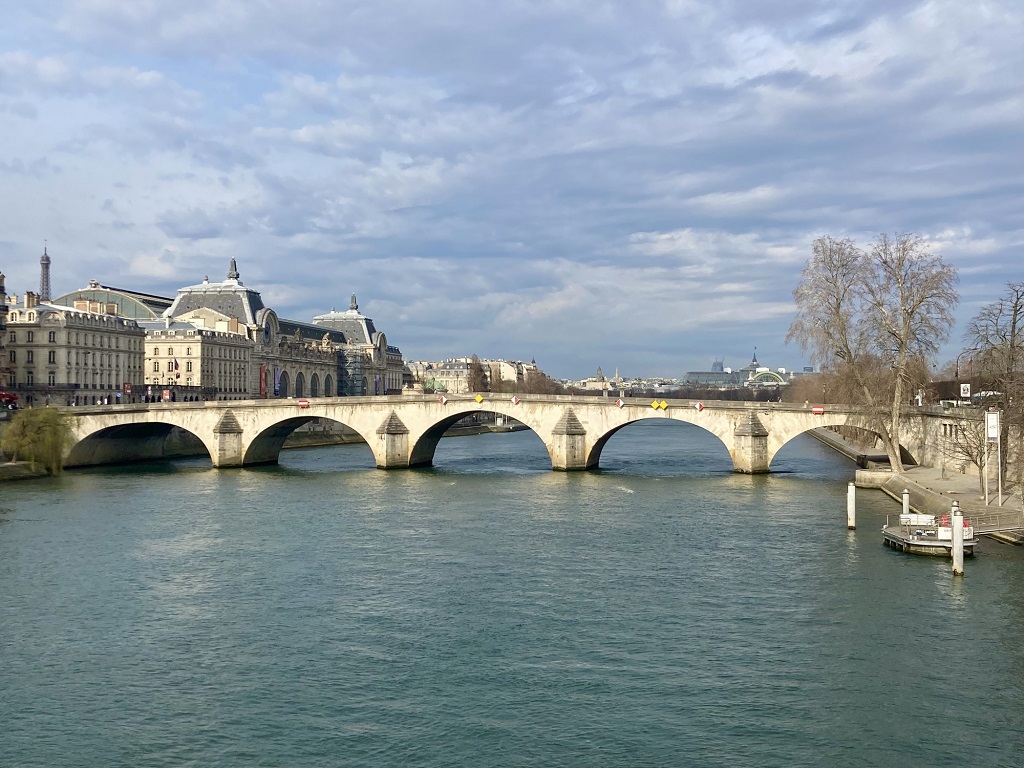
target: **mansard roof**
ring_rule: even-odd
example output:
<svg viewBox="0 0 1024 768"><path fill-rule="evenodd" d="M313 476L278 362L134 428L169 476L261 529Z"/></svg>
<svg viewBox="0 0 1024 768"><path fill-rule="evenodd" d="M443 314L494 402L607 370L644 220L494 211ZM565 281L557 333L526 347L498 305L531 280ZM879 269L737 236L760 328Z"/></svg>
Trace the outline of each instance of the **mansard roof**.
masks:
<svg viewBox="0 0 1024 768"><path fill-rule="evenodd" d="M314 317L313 321L315 325L333 329L342 332L349 343L356 344L375 344L377 332L374 326L373 320L360 313L355 294L352 294L349 310L342 312L333 311Z"/></svg>
<svg viewBox="0 0 1024 768"><path fill-rule="evenodd" d="M299 336L306 341L320 340L326 334L331 342L345 344L348 340L344 333L329 327L297 321L278 318L278 324L280 333L291 336Z"/></svg>
<svg viewBox="0 0 1024 768"><path fill-rule="evenodd" d="M258 326L257 313L265 308L259 292L245 287L240 280L234 259L232 258L227 278L223 282L211 283L207 277L202 284L179 288L173 303L165 312L165 316L174 317L202 308L209 308L228 316L235 317L247 326Z"/></svg>

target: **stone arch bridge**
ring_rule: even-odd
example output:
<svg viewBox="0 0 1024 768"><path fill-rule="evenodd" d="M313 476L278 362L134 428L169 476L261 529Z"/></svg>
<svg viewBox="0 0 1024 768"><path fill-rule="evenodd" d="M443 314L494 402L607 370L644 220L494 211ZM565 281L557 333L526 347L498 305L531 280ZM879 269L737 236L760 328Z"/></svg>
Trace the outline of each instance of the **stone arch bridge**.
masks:
<svg viewBox="0 0 1024 768"><path fill-rule="evenodd" d="M544 441L554 470L582 470L598 468L603 447L620 428L644 419L665 419L694 424L717 436L727 448L737 473L767 473L775 454L792 438L816 427L844 425L868 428L865 414L849 406L815 407L795 404L626 398L485 394L440 397L436 395L291 399L119 405L68 409L75 441L66 458L66 467L134 461L164 457L164 443L173 426L189 432L204 444L215 467L238 467L276 463L283 443L294 429L316 418L338 422L358 432L372 450L377 467L387 469L429 466L442 434L458 420L478 412L491 412L514 418L533 430ZM909 414L906 451L914 458L924 453L924 428L914 428L914 415Z"/></svg>

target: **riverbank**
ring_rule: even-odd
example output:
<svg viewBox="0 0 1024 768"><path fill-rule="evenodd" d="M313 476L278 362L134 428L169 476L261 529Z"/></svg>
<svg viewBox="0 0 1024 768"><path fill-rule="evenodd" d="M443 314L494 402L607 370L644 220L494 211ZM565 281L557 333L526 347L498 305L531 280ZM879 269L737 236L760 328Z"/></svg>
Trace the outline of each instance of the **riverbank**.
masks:
<svg viewBox="0 0 1024 768"><path fill-rule="evenodd" d="M889 466L888 456L882 451L872 448L867 448L853 444L831 429L818 428L810 431L809 434L816 439L855 462L861 468L870 469Z"/></svg>
<svg viewBox="0 0 1024 768"><path fill-rule="evenodd" d="M0 463L0 482L30 479L46 476L48 472L40 465L36 465L34 469L31 464L27 462L22 461L12 463L8 462Z"/></svg>
<svg viewBox="0 0 1024 768"><path fill-rule="evenodd" d="M855 483L858 487L879 489L901 505L904 490L908 491L911 510L917 513L939 516L948 513L955 500L967 517L987 515L1001 509L1020 512L1024 509L1024 503L1019 492L1015 495L1004 494L1002 508L994 498L987 506L977 478L937 467L915 466L906 467L902 473L892 473L885 455L849 443L836 433L825 428L811 431L812 436L857 463L862 469L857 470ZM1003 542L1018 545L1024 544L1024 532L1000 532L986 535Z"/></svg>

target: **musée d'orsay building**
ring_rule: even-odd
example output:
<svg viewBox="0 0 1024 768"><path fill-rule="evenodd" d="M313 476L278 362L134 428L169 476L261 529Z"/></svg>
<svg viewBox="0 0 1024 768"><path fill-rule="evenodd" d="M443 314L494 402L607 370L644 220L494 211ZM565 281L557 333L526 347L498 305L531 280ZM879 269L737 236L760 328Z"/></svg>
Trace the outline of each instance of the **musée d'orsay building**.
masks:
<svg viewBox="0 0 1024 768"><path fill-rule="evenodd" d="M14 295L9 305L7 345L14 357L6 370L7 388L21 392L23 403L92 404L110 402L174 399L210 400L388 394L401 391L404 365L399 348L388 345L386 338L360 310L353 294L348 311L324 313L307 323L282 318L264 305L259 292L243 285L233 258L225 280L182 287L173 299L102 285L97 282L53 299L27 292L22 308ZM42 283L48 287L48 272Z"/></svg>

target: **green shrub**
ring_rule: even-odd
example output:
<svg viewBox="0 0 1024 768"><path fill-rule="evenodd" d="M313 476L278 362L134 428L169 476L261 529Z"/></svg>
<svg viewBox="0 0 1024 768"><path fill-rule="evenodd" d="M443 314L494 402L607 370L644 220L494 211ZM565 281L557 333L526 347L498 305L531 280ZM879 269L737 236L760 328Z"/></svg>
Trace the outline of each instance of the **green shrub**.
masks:
<svg viewBox="0 0 1024 768"><path fill-rule="evenodd" d="M26 460L34 467L39 462L50 475L58 475L63 467L64 454L70 447L73 441L72 431L67 417L58 408L41 408L23 409L14 413L3 434L2 449L11 461Z"/></svg>

